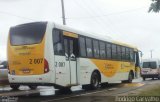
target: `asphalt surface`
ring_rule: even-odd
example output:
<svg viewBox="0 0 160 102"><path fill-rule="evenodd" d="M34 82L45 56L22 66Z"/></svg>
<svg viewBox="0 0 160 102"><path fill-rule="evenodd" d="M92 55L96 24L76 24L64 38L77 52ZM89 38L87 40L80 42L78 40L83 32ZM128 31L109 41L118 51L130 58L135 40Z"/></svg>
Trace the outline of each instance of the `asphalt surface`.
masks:
<svg viewBox="0 0 160 102"><path fill-rule="evenodd" d="M72 87L71 90L73 91L66 93L60 93L60 91L58 90L56 90L52 87L45 87L41 86L39 87L35 90L31 90L26 86L21 86L19 90L13 90L8 86L7 85L2 87L1 85L0 90L0 97L1 95L0 102L1 102L2 99L14 100L18 102L57 102L114 102L117 95L124 95L129 92L130 92L143 88L144 86L153 84L160 83L160 81L158 80L153 80L149 79L145 81L142 81L142 79L137 79L139 80L134 80L133 83L128 84L126 83L120 83L110 84L105 87L107 88L100 88L96 90L90 90L86 91L81 89L81 86Z"/></svg>

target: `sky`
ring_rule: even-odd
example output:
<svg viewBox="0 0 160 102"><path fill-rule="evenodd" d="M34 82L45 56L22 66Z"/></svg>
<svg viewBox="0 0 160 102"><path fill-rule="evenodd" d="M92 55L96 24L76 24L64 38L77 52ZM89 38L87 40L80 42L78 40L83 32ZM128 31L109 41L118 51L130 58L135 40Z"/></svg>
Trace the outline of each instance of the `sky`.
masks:
<svg viewBox="0 0 160 102"><path fill-rule="evenodd" d="M66 17L66 22L67 26L92 34L96 34L98 36L109 37L113 39L136 46L143 52L143 58L150 58L151 54L151 49L153 54L153 58L160 58L160 31L159 27L160 23L160 13L147 13L148 9L151 3L151 0L64 0L65 13ZM55 22L59 24L62 24L61 4L61 0L0 0L0 56L0 60L7 60L6 50L7 52L7 40L9 28L16 25L24 23L32 22L37 21L48 21Z"/></svg>

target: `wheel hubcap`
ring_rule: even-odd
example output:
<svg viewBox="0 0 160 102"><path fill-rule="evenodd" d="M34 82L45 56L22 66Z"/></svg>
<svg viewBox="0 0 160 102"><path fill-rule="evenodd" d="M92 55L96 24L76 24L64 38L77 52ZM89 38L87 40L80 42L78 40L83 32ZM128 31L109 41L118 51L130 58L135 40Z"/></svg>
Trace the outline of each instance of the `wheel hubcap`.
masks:
<svg viewBox="0 0 160 102"><path fill-rule="evenodd" d="M95 87L99 86L98 85L98 78L96 77L94 77L92 82Z"/></svg>

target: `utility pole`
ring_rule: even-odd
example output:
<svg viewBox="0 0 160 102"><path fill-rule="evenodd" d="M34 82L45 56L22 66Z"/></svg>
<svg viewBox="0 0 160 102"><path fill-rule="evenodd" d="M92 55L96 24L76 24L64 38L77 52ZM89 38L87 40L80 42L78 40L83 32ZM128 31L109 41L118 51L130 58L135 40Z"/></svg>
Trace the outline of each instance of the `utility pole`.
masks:
<svg viewBox="0 0 160 102"><path fill-rule="evenodd" d="M152 58L152 54L153 50L150 50L151 54L151 60Z"/></svg>
<svg viewBox="0 0 160 102"><path fill-rule="evenodd" d="M65 14L64 6L64 2L65 1L61 0L62 8L62 15L63 25L66 25Z"/></svg>

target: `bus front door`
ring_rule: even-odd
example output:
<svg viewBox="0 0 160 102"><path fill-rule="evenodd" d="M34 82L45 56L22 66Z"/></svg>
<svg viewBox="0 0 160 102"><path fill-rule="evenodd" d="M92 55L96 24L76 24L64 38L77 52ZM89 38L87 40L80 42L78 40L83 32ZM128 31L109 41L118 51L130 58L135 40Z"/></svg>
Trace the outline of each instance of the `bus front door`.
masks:
<svg viewBox="0 0 160 102"><path fill-rule="evenodd" d="M79 39L75 38L64 36L64 43L65 53L66 61L66 65L69 65L65 67L69 67L66 69L70 69L67 71L69 71L70 83L72 85L76 85L77 83L77 61L76 57L77 57L78 52L77 48L78 50L78 40Z"/></svg>
<svg viewBox="0 0 160 102"><path fill-rule="evenodd" d="M140 76L140 64L139 53L137 52L135 52L135 78L139 78Z"/></svg>

